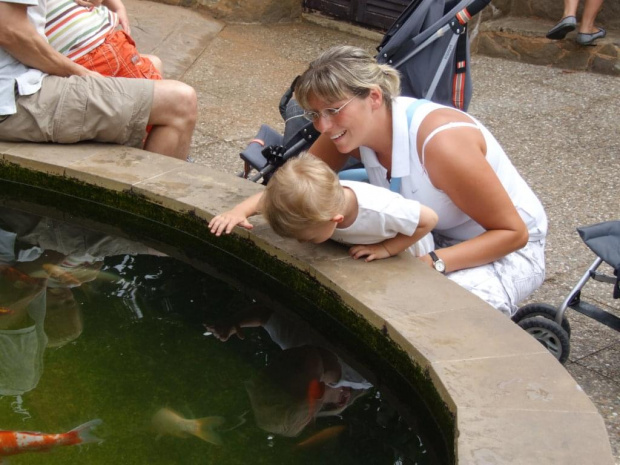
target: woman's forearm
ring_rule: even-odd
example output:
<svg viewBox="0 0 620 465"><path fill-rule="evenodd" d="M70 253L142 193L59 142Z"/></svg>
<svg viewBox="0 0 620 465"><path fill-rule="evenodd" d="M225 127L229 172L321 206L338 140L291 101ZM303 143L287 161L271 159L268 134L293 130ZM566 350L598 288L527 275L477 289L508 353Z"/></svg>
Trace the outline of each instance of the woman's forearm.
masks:
<svg viewBox="0 0 620 465"><path fill-rule="evenodd" d="M524 225L524 231L496 230L486 232L474 238L462 242L452 246L436 250L436 254L445 262L446 268L446 272L450 272L483 265L493 262L525 246L529 236L527 230ZM432 266L432 259L427 255L421 258L428 264Z"/></svg>

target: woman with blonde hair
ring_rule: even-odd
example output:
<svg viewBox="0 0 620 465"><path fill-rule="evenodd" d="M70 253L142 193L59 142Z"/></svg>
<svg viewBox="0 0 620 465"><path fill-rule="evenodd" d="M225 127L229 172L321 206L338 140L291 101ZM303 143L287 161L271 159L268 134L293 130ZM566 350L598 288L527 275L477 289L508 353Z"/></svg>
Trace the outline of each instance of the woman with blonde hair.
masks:
<svg viewBox="0 0 620 465"><path fill-rule="evenodd" d="M438 213L439 221L434 230L436 250L419 258L423 261L509 316L516 312L518 304L542 284L545 270L544 249L547 226L547 218L542 204L517 171L495 138L479 121L458 110L423 100L400 96L398 73L388 65L378 64L370 54L358 47L338 46L326 51L312 62L296 82L295 97L321 135L309 151L329 164L332 169L340 171L350 155L362 161L372 184L399 191L406 198L416 200Z"/></svg>

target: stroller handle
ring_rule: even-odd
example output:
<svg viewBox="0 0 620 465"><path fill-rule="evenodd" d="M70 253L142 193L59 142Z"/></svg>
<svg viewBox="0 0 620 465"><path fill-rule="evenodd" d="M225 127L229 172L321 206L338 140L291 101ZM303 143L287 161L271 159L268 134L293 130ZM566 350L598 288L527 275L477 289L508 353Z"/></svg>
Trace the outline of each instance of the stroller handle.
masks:
<svg viewBox="0 0 620 465"><path fill-rule="evenodd" d="M459 20L463 25L467 22L474 16L484 9L492 0L474 0L469 6L463 9L461 13L466 11L467 19L461 17L460 14L456 14Z"/></svg>

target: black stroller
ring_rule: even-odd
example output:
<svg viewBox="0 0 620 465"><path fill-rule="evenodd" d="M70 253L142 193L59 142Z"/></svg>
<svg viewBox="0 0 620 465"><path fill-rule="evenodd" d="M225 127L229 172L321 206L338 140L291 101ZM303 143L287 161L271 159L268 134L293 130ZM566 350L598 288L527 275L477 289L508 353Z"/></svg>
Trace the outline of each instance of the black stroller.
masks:
<svg viewBox="0 0 620 465"><path fill-rule="evenodd" d="M581 300L581 291L587 282L591 279L613 285L613 299L620 299L620 221L611 221L576 229L585 243L597 256L595 260L558 308L542 303L534 303L526 305L520 308L512 318L515 322L545 346L561 363L565 363L569 356L571 328L565 314L567 308L571 308L615 330L620 332L620 318L613 314L604 310L597 306ZM614 277L597 271L598 267L604 262L611 266L614 270Z"/></svg>
<svg viewBox="0 0 620 465"><path fill-rule="evenodd" d="M471 98L472 88L469 64L469 43L466 24L491 1L489 0L413 0L386 33L378 48L377 62L393 65L401 74L402 95L430 100L466 111ZM244 169L238 175L256 182L260 180L266 185L273 172L289 158L297 155L311 145L319 135L312 123L302 117L303 112L292 97L295 81L280 100L279 111L285 122L284 136L266 125L262 125L257 135L240 155L244 163ZM357 162L352 159L343 169L351 167Z"/></svg>

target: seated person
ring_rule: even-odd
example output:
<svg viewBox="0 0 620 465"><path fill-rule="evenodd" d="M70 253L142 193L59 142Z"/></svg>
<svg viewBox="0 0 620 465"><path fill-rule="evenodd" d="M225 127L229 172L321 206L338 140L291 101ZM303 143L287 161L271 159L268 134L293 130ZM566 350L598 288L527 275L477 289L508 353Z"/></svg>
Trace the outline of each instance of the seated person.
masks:
<svg viewBox="0 0 620 465"><path fill-rule="evenodd" d="M61 54L49 45L45 36L46 0L0 0L0 141L74 143L88 140L126 145L185 160L188 156L197 116L197 97L193 88L181 82L170 80L103 78L99 73L89 70ZM153 126L143 146L144 133L148 124Z"/></svg>
<svg viewBox="0 0 620 465"><path fill-rule="evenodd" d="M161 60L155 56L138 54L135 43L129 34L129 22L125 7L121 0L106 0L99 6L90 7L78 5L74 0L48 0L45 33L49 43L56 50L87 69L97 72L105 76L152 79L161 80ZM124 29L117 29L119 25Z"/></svg>
<svg viewBox="0 0 620 465"><path fill-rule="evenodd" d="M339 181L338 177L327 164L310 154L303 154L286 162L271 178L264 193L254 195L227 212L213 218L208 226L214 234L230 233L236 224L251 230L252 226L246 218L259 210L277 234L286 237L292 237L304 242L321 243L331 239L350 245L349 254L356 259L364 257L366 261L387 258L398 254L408 249L416 256L422 256L433 250L434 244L430 232L438 220L434 211L416 201L407 199L392 191L361 182L349 181Z"/></svg>

